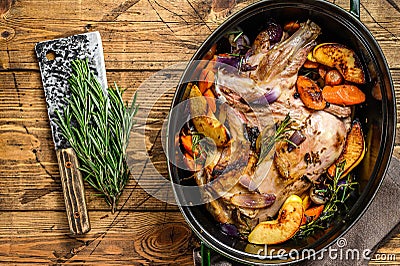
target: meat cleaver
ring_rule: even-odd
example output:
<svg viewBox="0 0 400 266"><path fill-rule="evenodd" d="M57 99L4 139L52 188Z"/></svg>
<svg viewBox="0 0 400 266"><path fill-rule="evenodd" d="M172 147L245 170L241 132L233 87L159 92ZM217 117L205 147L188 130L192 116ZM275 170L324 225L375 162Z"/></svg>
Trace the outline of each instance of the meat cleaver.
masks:
<svg viewBox="0 0 400 266"><path fill-rule="evenodd" d="M78 59L83 59L88 58L91 71L92 69L106 94L107 85L106 74L102 44L99 32L89 32L68 37L36 43L35 50L39 64L43 86L45 94L49 118L58 161L69 227L72 234L83 234L90 231L90 224L86 205L83 182L76 154L62 134L61 130L55 121L57 116L55 111L58 110L62 115L65 106L70 95L68 79L71 74L71 61Z"/></svg>

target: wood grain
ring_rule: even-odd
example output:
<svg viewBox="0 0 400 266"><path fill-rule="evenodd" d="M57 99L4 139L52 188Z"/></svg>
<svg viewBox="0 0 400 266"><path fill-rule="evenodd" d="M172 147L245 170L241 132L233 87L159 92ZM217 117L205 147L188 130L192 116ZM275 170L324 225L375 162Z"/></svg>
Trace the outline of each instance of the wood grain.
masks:
<svg viewBox="0 0 400 266"><path fill-rule="evenodd" d="M97 196L95 191L85 183L87 204L93 229L87 236L73 237L69 234L56 155L52 141L44 96L37 62L33 48L36 42L62 37L77 33L99 30L102 37L109 85L116 80L120 86L128 88L124 99L129 100L142 83L160 70L175 63L188 60L207 37L226 17L256 0L237 0L230 11L211 16L212 0L54 0L23 0L19 1L0 1L0 221L0 264L64 264L143 265L192 264L191 251L198 244L179 212L177 207L150 196L137 182L139 177L150 182L154 173L167 177L166 165L160 138L161 127L169 108L174 93L170 89L156 99L149 97L142 101L143 108L150 109L148 123L145 127L143 118L139 118L133 143L145 146L145 151L131 154L136 175L130 181L121 197L117 213L112 215L103 199ZM361 19L377 40L388 61L395 86L398 110L400 110L400 12L396 0L361 0ZM374 261L370 265L398 264L400 256L400 235L391 239L379 252L383 254L395 254L398 262ZM394 155L400 159L400 123L398 123ZM331 0L342 7L348 10L349 0ZM154 181L151 185L157 187L161 181ZM150 155L150 161L145 160L146 152ZM151 171L149 165L154 165ZM141 143L134 143L140 139Z"/></svg>

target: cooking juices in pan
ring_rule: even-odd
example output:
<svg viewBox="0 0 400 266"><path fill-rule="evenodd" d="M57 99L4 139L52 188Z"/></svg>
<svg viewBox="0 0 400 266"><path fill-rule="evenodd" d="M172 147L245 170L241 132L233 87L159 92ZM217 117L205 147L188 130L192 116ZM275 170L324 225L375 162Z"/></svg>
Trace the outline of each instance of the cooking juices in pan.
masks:
<svg viewBox="0 0 400 266"><path fill-rule="evenodd" d="M354 110L365 102L366 97L362 87L366 82L366 73L356 52L332 38L327 40L319 25L310 20L279 23L270 17L252 40L239 28L229 31L218 43L214 44L197 68L198 81L186 84L188 107L191 117L180 132L178 145L183 155L179 158L198 185L206 185L201 196L211 200L205 205L208 211L226 234L236 236L254 244L277 244L292 240L300 240L313 235L320 234L329 228L334 220L348 211L358 192L357 176L352 171L363 159L366 148L361 122L354 115Z"/></svg>

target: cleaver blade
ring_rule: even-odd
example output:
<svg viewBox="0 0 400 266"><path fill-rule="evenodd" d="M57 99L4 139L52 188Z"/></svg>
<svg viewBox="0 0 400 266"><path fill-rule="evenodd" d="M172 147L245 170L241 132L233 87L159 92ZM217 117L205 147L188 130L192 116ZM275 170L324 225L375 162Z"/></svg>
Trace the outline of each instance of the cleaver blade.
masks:
<svg viewBox="0 0 400 266"><path fill-rule="evenodd" d="M68 79L71 74L71 62L76 59L88 59L90 68L94 72L106 95L107 83L103 51L101 37L99 32L89 32L58 39L40 42L35 45L35 51L38 59L41 75L42 82L45 94L52 135L55 146L60 173L69 228L72 234L83 234L90 231L90 223L86 205L82 175L80 173L78 160L76 154L62 134L61 128L56 124L56 110L58 110L62 115L70 94Z"/></svg>

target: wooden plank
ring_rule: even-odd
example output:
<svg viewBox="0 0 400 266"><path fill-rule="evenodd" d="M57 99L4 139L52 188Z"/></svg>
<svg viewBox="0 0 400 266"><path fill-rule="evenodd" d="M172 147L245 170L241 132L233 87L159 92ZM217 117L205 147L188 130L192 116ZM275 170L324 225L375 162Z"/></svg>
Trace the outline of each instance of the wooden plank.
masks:
<svg viewBox="0 0 400 266"><path fill-rule="evenodd" d="M46 210L63 211L65 209L61 185L59 179L53 180L38 178L10 178L0 177L0 194L2 195L1 202L1 210L5 211L18 210L27 210L25 209L40 211ZM136 185L136 181L132 178L126 186L122 195L121 195L117 209L123 209L127 211L165 211L178 210L177 206L172 204L168 204L151 196L138 185ZM85 183L86 200L89 212L97 210L106 211L110 211L111 208L106 203L103 198L99 197L97 192ZM156 182L152 187L158 187Z"/></svg>
<svg viewBox="0 0 400 266"><path fill-rule="evenodd" d="M89 214L92 226L92 230L87 235L74 237L70 235L66 218L64 213L48 211L40 212L30 211L22 212L0 212L0 263L35 263L46 264L65 263L112 264L118 262L119 265L136 263L145 264L153 263L162 264L173 264L177 263L187 265L192 264L191 252L197 244L193 234L179 212L128 212L124 211L112 215L108 212L93 212Z"/></svg>
<svg viewBox="0 0 400 266"><path fill-rule="evenodd" d="M107 69L111 70L122 69L128 69L132 70L147 69L158 70L167 66L172 62L177 62L189 60L208 35L200 25L191 25L179 26L177 30L175 26L170 26L174 32L184 31L191 35L178 36L179 33L160 35L167 30L160 24L155 23L152 27L145 23L141 23L137 26L142 29L133 29L122 32L117 32L109 33L108 25L106 24L96 26L95 30L99 30L103 36L104 50ZM39 39L31 38L32 42L28 42L24 39L22 44L18 44L18 41L13 42L12 48L0 48L0 52L8 55L2 57L0 66L4 69L38 69L36 59L32 49L36 42L54 38L53 36L44 35ZM387 35L395 34L395 38L399 38L400 34L393 29L389 33L378 26L368 25L382 49L390 67L396 68L400 67L398 56L394 51L399 49L399 42L395 39L391 40L387 38ZM144 32L153 30L161 33L156 36L150 36ZM133 36L136 37L136 41L129 41ZM64 29L65 25L61 25L60 33ZM18 35L25 36L26 34L22 32ZM85 31L77 31L73 33L82 33ZM123 27L123 25L117 25L117 27ZM396 29L400 27L396 24ZM69 33L62 36L71 35ZM109 38L106 36L114 36Z"/></svg>
<svg viewBox="0 0 400 266"><path fill-rule="evenodd" d="M20 17L26 20L33 20L45 17L45 13L42 8L51 4L52 11L51 19L61 21L65 21L66 14L69 20L83 21L87 20L111 22L116 21L142 22L149 21L161 22L161 18L166 22L182 22L187 23L192 22L196 11L192 9L189 2L184 0L155 1L139 0L132 1L112 0L107 0L99 2L87 0L73 2L66 0L60 0L50 3L45 0L24 0L23 2L15 3L8 15L8 19L15 17ZM31 21L33 25L35 21Z"/></svg>
<svg viewBox="0 0 400 266"><path fill-rule="evenodd" d="M393 237L380 248L377 250L375 258L371 261L370 265L399 265L400 261L400 249L399 251L400 243L400 234L397 234L399 235Z"/></svg>

